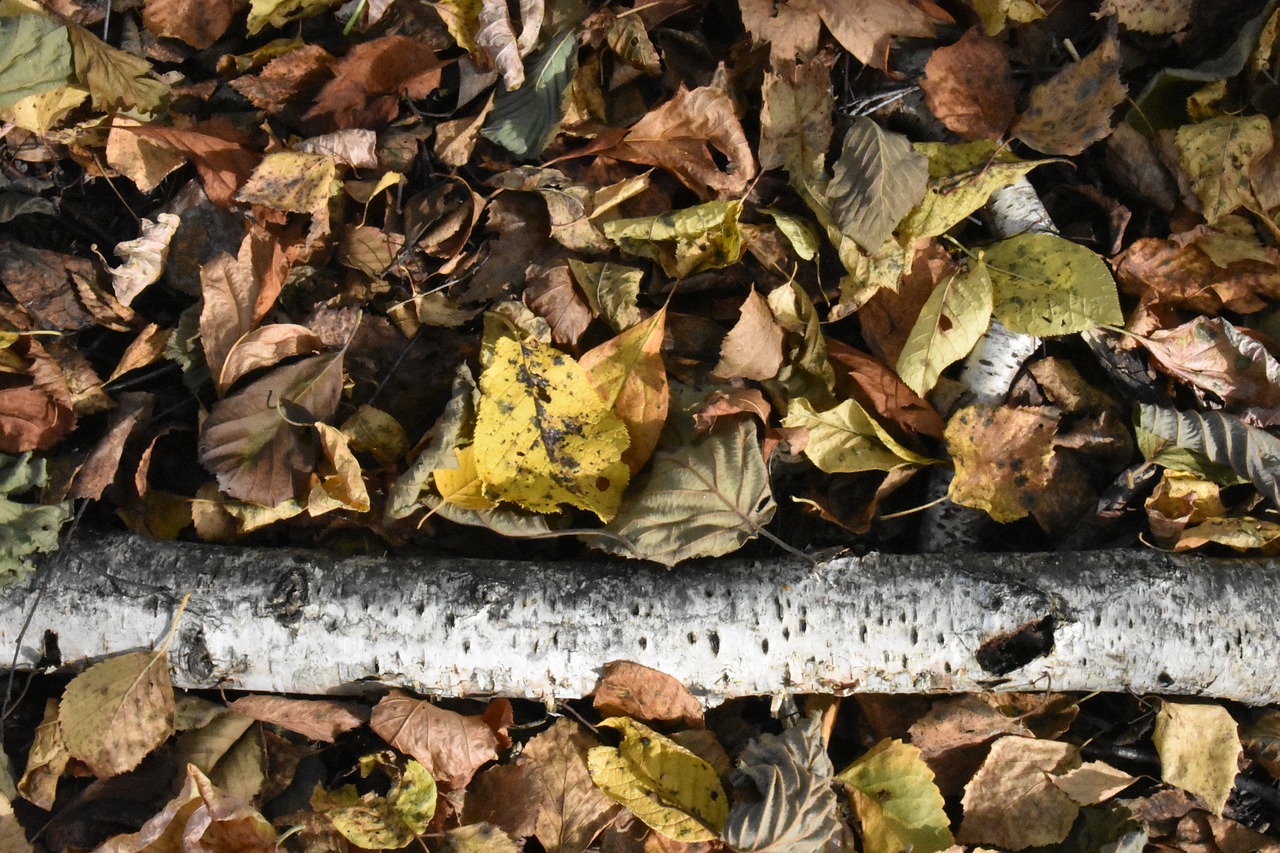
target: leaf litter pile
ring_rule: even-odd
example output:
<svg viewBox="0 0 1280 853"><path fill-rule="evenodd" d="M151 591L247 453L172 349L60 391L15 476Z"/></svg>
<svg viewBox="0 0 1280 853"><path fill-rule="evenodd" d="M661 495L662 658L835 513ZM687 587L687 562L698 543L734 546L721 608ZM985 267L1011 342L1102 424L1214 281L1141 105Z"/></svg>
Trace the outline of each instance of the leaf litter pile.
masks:
<svg viewBox="0 0 1280 853"><path fill-rule="evenodd" d="M22 579L76 513L150 537L357 549L410 546L471 555L656 560L848 550L1064 549L1145 544L1176 551L1280 553L1280 348L1280 159L1271 118L1280 106L1280 18L1270 3L976 0L664 0L585 4L579 0L208 0L0 0L0 576ZM0 848L28 850L19 819L43 849L215 850L372 849L607 851L1002 849L1257 851L1279 819L1280 717L1242 707L1067 695L733 702L707 713L666 677L624 663L608 669L594 699L546 710L500 700L443 707L394 692L372 703L174 694L164 651L110 658L71 680L37 679L6 721L6 746L26 760L0 776Z"/></svg>

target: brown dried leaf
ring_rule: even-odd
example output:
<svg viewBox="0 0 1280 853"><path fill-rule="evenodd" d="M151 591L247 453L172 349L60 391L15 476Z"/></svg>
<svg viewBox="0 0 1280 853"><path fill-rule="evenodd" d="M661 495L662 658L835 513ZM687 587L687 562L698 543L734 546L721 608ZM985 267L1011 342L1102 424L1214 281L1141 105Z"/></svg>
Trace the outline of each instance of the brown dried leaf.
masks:
<svg viewBox="0 0 1280 853"><path fill-rule="evenodd" d="M704 724L702 706L679 681L661 672L631 661L613 661L604 665L600 680L595 689L593 706L604 717L625 716L651 724L668 725L680 728L701 728Z"/></svg>
<svg viewBox="0 0 1280 853"><path fill-rule="evenodd" d="M637 324L584 354L580 362L594 388L610 409L626 426L629 442L621 457L632 473L637 472L649 458L656 446L668 413L669 391L667 376L661 353L666 317L665 306L647 320Z"/></svg>
<svg viewBox="0 0 1280 853"><path fill-rule="evenodd" d="M1019 720L1006 716L975 695L939 699L928 712L910 727L910 741L922 751L922 756L934 772L940 788L948 795L957 794L982 762L989 742L1002 735L1031 735L1030 730Z"/></svg>
<svg viewBox="0 0 1280 853"><path fill-rule="evenodd" d="M163 143L187 157L195 166L206 194L214 203L224 207L232 207L237 190L248 178L262 155L245 146L247 136L224 119L219 118L183 129L155 126L123 127L128 132Z"/></svg>
<svg viewBox="0 0 1280 853"><path fill-rule="evenodd" d="M1125 292L1142 298L1144 304L1169 306L1212 316L1226 310L1242 313L1252 313L1265 307L1269 300L1280 299L1280 251L1269 247L1264 250L1269 261L1242 260L1220 267L1214 264L1207 253L1195 243L1181 246L1171 239L1144 238L1135 242L1112 262L1116 277Z"/></svg>
<svg viewBox="0 0 1280 853"><path fill-rule="evenodd" d="M215 386L222 395L241 378L256 370L271 366L289 357L319 352L323 348L320 340L305 326L281 323L262 326L241 336L232 347L215 378Z"/></svg>
<svg viewBox="0 0 1280 853"><path fill-rule="evenodd" d="M822 20L838 42L861 62L881 70L885 70L891 39L895 37L933 37L938 22L951 23L951 18L934 6L928 11L910 0L816 0Z"/></svg>
<svg viewBox="0 0 1280 853"><path fill-rule="evenodd" d="M1111 134L1111 116L1116 107L1126 99L1127 92L1120 78L1121 62L1118 43L1114 37L1109 38L1080 62L1072 64L1032 90L1030 105L1014 124L1012 130L1013 135L1033 148L1048 154L1075 155Z"/></svg>
<svg viewBox="0 0 1280 853"><path fill-rule="evenodd" d="M770 42L772 64L776 67L783 62L795 60L808 61L817 52L821 27L821 20L818 14L820 3L815 0L740 0L740 10L744 26L755 42Z"/></svg>
<svg viewBox="0 0 1280 853"><path fill-rule="evenodd" d="M553 342L562 346L575 347L592 320L592 312L586 301L576 288L567 263L562 259L552 263L533 263L526 269L526 283L522 301L533 311L545 319L551 327Z"/></svg>
<svg viewBox="0 0 1280 853"><path fill-rule="evenodd" d="M154 395L141 392L124 392L117 397L117 406L112 412L107 431L81 467L67 496L71 499L87 498L97 501L109 485L115 480L125 445L139 423L150 419Z"/></svg>
<svg viewBox="0 0 1280 853"><path fill-rule="evenodd" d="M720 360L711 374L719 378L739 377L759 381L775 378L782 363L784 331L776 322L765 298L756 292L753 287L740 309L740 318L723 340L720 352Z"/></svg>
<svg viewBox="0 0 1280 853"><path fill-rule="evenodd" d="M306 100L334 75L330 67L336 59L319 45L305 45L267 63L257 75L239 77L229 83L231 87L244 96L256 107L272 115L295 109L297 104Z"/></svg>
<svg viewBox="0 0 1280 853"><path fill-rule="evenodd" d="M761 114L760 167L765 170L783 167L790 173L792 182L816 188L821 185L825 175L825 160L833 132L832 116L834 105L829 68L821 61L815 60L803 64L787 63L776 69L777 73L766 71L762 90L763 104Z"/></svg>
<svg viewBox="0 0 1280 853"><path fill-rule="evenodd" d="M426 766L443 790L459 790L465 788L479 767L497 757L495 734L483 718L458 714L436 706L425 700L417 699L394 689L373 710L370 722L372 730L395 748L413 757Z"/></svg>
<svg viewBox="0 0 1280 853"><path fill-rule="evenodd" d="M522 756L538 768L541 798L534 834L548 853L583 853L595 837L614 817L620 809L592 783L587 764L587 750L596 745L595 741L570 719L561 717L551 728L534 737L526 746Z"/></svg>
<svg viewBox="0 0 1280 853"><path fill-rule="evenodd" d="M865 409L881 416L899 427L904 434L941 438L944 430L943 421L935 409L902 381L895 372L872 357L832 337L827 342L827 355L835 374L835 392L842 397L852 397Z"/></svg>
<svg viewBox="0 0 1280 853"><path fill-rule="evenodd" d="M18 357L23 373L0 373L0 452L15 453L49 449L75 427L76 419L71 389L61 369L33 337L24 336L5 350L9 355Z"/></svg>
<svg viewBox="0 0 1280 853"><path fill-rule="evenodd" d="M713 429L718 419L745 413L756 416L763 424L767 424L772 408L761 392L754 388L713 391L693 414L695 429L699 435L707 433Z"/></svg>
<svg viewBox="0 0 1280 853"><path fill-rule="evenodd" d="M925 77L920 83L928 107L947 128L967 139L984 139L999 140L1014 118L1017 87L1013 79L1006 49L1003 43L982 33L976 26L970 29L957 43L934 50L925 68Z"/></svg>
<svg viewBox="0 0 1280 853"><path fill-rule="evenodd" d="M95 319L78 298L73 281L80 279L95 279L99 273L92 261L42 249L37 249L5 237L0 239L0 281L16 301L45 329L62 330L79 330L95 325Z"/></svg>
<svg viewBox="0 0 1280 853"><path fill-rule="evenodd" d="M203 303L200 318L201 341L211 374L217 379L223 375L225 363L233 348L253 327L271 304L283 283L289 264L279 243L261 228L251 228L242 243L236 259L224 253L202 267L201 276ZM231 382L218 382L220 390L225 390Z"/></svg>
<svg viewBox="0 0 1280 853"><path fill-rule="evenodd" d="M145 0L143 7L143 25L156 36L176 38L195 48L202 50L211 46L227 31L234 16L235 6L232 0Z"/></svg>
<svg viewBox="0 0 1280 853"><path fill-rule="evenodd" d="M1065 839L1079 812L1079 805L1053 783L1053 777L1062 775L1080 766L1079 748L1067 743L1018 737L1005 737L994 744L986 760L967 786L963 800L964 816L957 839L966 844L989 844L1014 850L1035 846L1058 844Z"/></svg>
<svg viewBox="0 0 1280 853"><path fill-rule="evenodd" d="M501 74L507 91L522 87L525 79L520 47L505 0L479 0L478 24L474 39L483 50L495 69Z"/></svg>
<svg viewBox="0 0 1280 853"><path fill-rule="evenodd" d="M58 702L54 699L46 699L43 721L36 727L33 741L27 756L25 771L17 784L17 789L25 799L37 807L48 811L52 809L55 799L58 782L71 758L63 740L58 722Z"/></svg>
<svg viewBox="0 0 1280 853"><path fill-rule="evenodd" d="M369 721L369 711L365 706L355 703L332 700L314 700L294 699L271 695L243 696L227 706L230 710L262 722L276 725L317 741L333 743L338 735L358 727Z"/></svg>
<svg viewBox="0 0 1280 853"><path fill-rule="evenodd" d="M391 122L398 113L402 94L414 100L424 98L440 85L441 66L433 51L424 41L394 34L357 45L332 66L333 79L322 88L313 107L303 116L319 133L352 128L380 129Z"/></svg>

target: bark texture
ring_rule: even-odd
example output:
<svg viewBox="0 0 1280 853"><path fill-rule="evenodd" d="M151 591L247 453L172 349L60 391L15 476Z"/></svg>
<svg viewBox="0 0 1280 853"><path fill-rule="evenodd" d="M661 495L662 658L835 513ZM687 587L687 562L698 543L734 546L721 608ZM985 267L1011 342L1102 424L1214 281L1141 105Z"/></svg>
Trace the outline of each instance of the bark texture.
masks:
<svg viewBox="0 0 1280 853"><path fill-rule="evenodd" d="M20 649L20 666L34 667L55 644L65 664L159 644L184 593L193 593L169 652L176 685L314 694L356 691L369 681L440 695L509 695L549 700L589 694L604 662L626 658L666 671L711 703L733 696L793 692L943 692L985 690L1117 690L1215 696L1259 704L1280 701L1274 663L1280 650L1280 564L1272 560L1212 560L1139 550L1056 554L838 557L819 562L726 560L683 565L672 571L641 564L550 564L440 558L341 558L317 552L194 545L118 536L71 543L57 566ZM0 611L0 643L12 650L39 581L38 577L8 591Z"/></svg>

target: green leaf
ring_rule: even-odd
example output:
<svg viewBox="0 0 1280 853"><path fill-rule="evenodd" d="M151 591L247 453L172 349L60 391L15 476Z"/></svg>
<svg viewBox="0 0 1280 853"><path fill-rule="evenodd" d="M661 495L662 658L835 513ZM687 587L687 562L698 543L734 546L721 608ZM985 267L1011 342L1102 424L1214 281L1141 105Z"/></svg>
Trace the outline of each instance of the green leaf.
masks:
<svg viewBox="0 0 1280 853"><path fill-rule="evenodd" d="M810 222L800 217L770 208L761 208L759 212L769 215L800 257L805 260L813 260L817 255L819 248L819 238L818 234Z"/></svg>
<svg viewBox="0 0 1280 853"><path fill-rule="evenodd" d="M842 232L852 238L868 253L875 253L890 236L905 214L916 206L923 198L928 180L928 160L914 149L906 137L883 129L869 118L861 117L855 120L845 137L841 154L833 167L832 178L826 189L832 215Z"/></svg>
<svg viewBox="0 0 1280 853"><path fill-rule="evenodd" d="M1220 815L1234 785L1242 747L1234 720L1226 709L1216 704L1175 703L1163 701L1156 718L1153 741L1160 758L1162 781L1199 796L1214 814Z"/></svg>
<svg viewBox="0 0 1280 853"><path fill-rule="evenodd" d="M1065 335L1088 330L1104 324L1121 324L1123 320L1115 283L1104 261L1091 250L1056 235L1045 233L1027 233L999 242L985 250L984 257L993 285L994 316L1011 331L1034 336Z"/></svg>
<svg viewBox="0 0 1280 853"><path fill-rule="evenodd" d="M982 260L978 260L968 272L951 275L935 287L912 328L898 360L897 371L907 386L922 396L933 388L942 372L951 364L967 355L989 326L993 307L992 283Z"/></svg>
<svg viewBox="0 0 1280 853"><path fill-rule="evenodd" d="M23 98L53 89L68 82L73 72L72 51L66 28L50 17L37 14L24 14L0 19L0 109L11 106Z"/></svg>
<svg viewBox="0 0 1280 853"><path fill-rule="evenodd" d="M67 31L74 50L74 62L77 75L90 92L94 107L104 111L133 110L145 113L155 113L169 93L169 86L154 76L151 64L143 58L110 46L82 27L73 24Z"/></svg>
<svg viewBox="0 0 1280 853"><path fill-rule="evenodd" d="M29 558L32 554L55 551L59 546L59 530L71 518L71 504L66 502L55 505L43 506L16 502L11 498L36 487L43 486L47 479L44 459L34 459L29 451L17 456L0 453L0 529L5 532L0 538L0 587L22 579L35 569Z"/></svg>
<svg viewBox="0 0 1280 853"><path fill-rule="evenodd" d="M632 544L630 550L607 540L592 538L591 545L618 555L646 559L672 566L686 559L720 556L733 551L755 537L772 516L775 508L762 454L752 422L740 421L729 431L715 432L698 442L654 455L649 473L627 497L617 515L605 529Z"/></svg>
<svg viewBox="0 0 1280 853"><path fill-rule="evenodd" d="M743 241L739 223L742 207L741 201L714 201L660 215L609 221L604 224L604 235L627 253L657 260L669 276L684 278L699 272L726 267L739 261L743 250Z"/></svg>
<svg viewBox="0 0 1280 853"><path fill-rule="evenodd" d="M1178 130L1175 137L1180 164L1190 178L1195 197L1199 200L1205 220L1211 225L1243 206L1247 206L1253 198L1249 175L1255 162L1270 151L1273 143L1270 124L1266 116L1221 116L1201 123L1185 125Z"/></svg>
<svg viewBox="0 0 1280 853"><path fill-rule="evenodd" d="M944 799L934 781L934 773L924 761L918 748L895 739L884 739L843 771L836 777L851 788L851 799L862 828L862 840L865 853L895 853L909 848L916 853L935 853L951 846L954 842L949 826L950 822L944 810Z"/></svg>
<svg viewBox="0 0 1280 853"><path fill-rule="evenodd" d="M828 473L844 473L877 470L886 471L906 465L929 465L934 461L915 453L902 446L853 399L847 399L832 409L817 413L807 399L793 399L783 422L783 427L805 427L809 432L803 453L821 470Z"/></svg>
<svg viewBox="0 0 1280 853"><path fill-rule="evenodd" d="M1280 506L1280 440L1264 430L1247 424L1232 416L1216 412L1180 412L1148 404L1139 404L1136 420L1140 438L1142 431L1154 434L1172 445L1201 455L1213 463L1228 466L1237 474L1249 480L1274 508ZM1144 447L1144 453L1159 458L1159 449Z"/></svg>
<svg viewBox="0 0 1280 853"><path fill-rule="evenodd" d="M541 52L531 56L524 84L516 89L504 89L495 96L493 106L481 132L484 137L504 147L518 157L529 159L539 156L551 141L562 118L563 97L576 69L577 44L573 31L566 31Z"/></svg>

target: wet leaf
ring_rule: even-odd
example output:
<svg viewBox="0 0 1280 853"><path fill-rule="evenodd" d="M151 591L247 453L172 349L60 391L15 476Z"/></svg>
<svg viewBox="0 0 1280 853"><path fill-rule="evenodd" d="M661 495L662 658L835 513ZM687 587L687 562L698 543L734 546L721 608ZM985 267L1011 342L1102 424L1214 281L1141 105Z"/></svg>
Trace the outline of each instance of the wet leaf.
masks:
<svg viewBox="0 0 1280 853"><path fill-rule="evenodd" d="M1050 465L1059 418L1054 409L970 406L957 411L948 422L946 433L948 449L957 467L947 496L956 503L982 510L998 522L1007 523L1028 516L1047 489L1052 472Z"/></svg>
<svg viewBox="0 0 1280 853"><path fill-rule="evenodd" d="M1065 839L1080 810L1078 805L1051 780L1080 766L1079 749L1071 744L1011 736L996 741L983 764L966 787L963 801L964 817L957 838L963 844L989 844L1014 850L1040 845L1057 845Z"/></svg>
<svg viewBox="0 0 1280 853"><path fill-rule="evenodd" d="M445 790L463 789L480 766L496 758L496 739L493 731L481 717L461 715L395 690L382 699L374 708L370 722L372 730L395 748L417 759Z"/></svg>
<svg viewBox="0 0 1280 853"><path fill-rule="evenodd" d="M925 304L910 332L897 363L897 373L912 390L921 395L932 390L943 370L968 354L989 326L993 307L993 285L982 260L977 260L967 272L954 274L938 284Z"/></svg>
<svg viewBox="0 0 1280 853"><path fill-rule="evenodd" d="M656 446L667 416L669 392L666 371L661 354L665 325L666 311L664 307L648 319L584 354L580 362L592 385L614 414L625 424L630 442L621 457L632 473L639 471L648 459Z"/></svg>
<svg viewBox="0 0 1280 853"><path fill-rule="evenodd" d="M50 17L38 14L22 14L0 19L0 109L9 107L26 97L51 90L68 82L73 72L72 50L66 28Z"/></svg>
<svg viewBox="0 0 1280 853"><path fill-rule="evenodd" d="M541 51L529 57L524 83L517 88L507 88L497 94L481 133L487 139L500 145L522 159L532 159L541 154L553 138L563 116L564 95L576 69L577 42L572 31L566 31Z"/></svg>
<svg viewBox="0 0 1280 853"><path fill-rule="evenodd" d="M1189 177L1194 198L1187 199L1197 204L1207 222L1213 224L1242 207L1251 204L1253 197L1248 175L1253 164L1270 151L1273 145L1270 124L1264 116L1223 116L1196 124L1184 125L1175 136L1181 166Z"/></svg>
<svg viewBox="0 0 1280 853"><path fill-rule="evenodd" d="M650 724L658 723L685 728L701 728L704 724L702 707L695 697L673 677L645 666L628 661L613 661L606 664L594 692L593 707L605 717L625 716Z"/></svg>
<svg viewBox="0 0 1280 853"><path fill-rule="evenodd" d="M954 843L949 827L950 822L943 809L944 801L934 781L934 774L924 762L917 747L891 738L880 742L835 777L849 787L852 803L862 827L862 840L866 853L895 853L908 848L919 853L936 853L949 847Z"/></svg>
<svg viewBox="0 0 1280 853"><path fill-rule="evenodd" d="M530 740L522 754L537 768L539 799L534 834L548 853L583 853L602 829L615 817L617 808L609 798L593 784L588 764L588 754L595 741L572 720L562 717L548 729Z"/></svg>
<svg viewBox="0 0 1280 853"><path fill-rule="evenodd" d="M864 117L856 119L846 135L826 193L831 205L831 214L842 231L854 240L868 253L875 253L888 238L906 214L922 200L928 180L928 160L914 149L906 136L886 131L870 119Z"/></svg>
<svg viewBox="0 0 1280 853"><path fill-rule="evenodd" d="M71 755L87 764L95 775L103 778L130 771L174 732L174 698L167 656L162 652L136 652L109 658L87 669L68 684L59 709L59 724L64 742Z"/></svg>
<svg viewBox="0 0 1280 853"><path fill-rule="evenodd" d="M993 286L994 316L1011 331L1034 336L1064 335L1088 330L1101 325L1117 325L1123 322L1115 283L1103 260L1087 248L1053 234L1031 233L1004 240L988 248L983 255Z"/></svg>
<svg viewBox="0 0 1280 853"><path fill-rule="evenodd" d="M601 721L600 726L618 731L623 738L618 747L601 746L590 749L588 763L592 780L609 797L625 806L638 818L657 832L679 841L690 842L716 839L724 824L728 809L728 798L715 771L703 760L668 738L633 720L623 717L612 717Z"/></svg>
<svg viewBox="0 0 1280 853"><path fill-rule="evenodd" d="M670 566L687 559L720 556L733 551L758 535L775 510L763 458L752 423L743 421L724 431L712 434L694 444L655 454L647 475L639 480L606 530L624 539L631 547L623 547L606 540L592 540L590 544L615 554L652 560Z"/></svg>
<svg viewBox="0 0 1280 853"><path fill-rule="evenodd" d="M1215 704L1194 704L1163 701L1156 717L1153 741L1160 758L1162 780L1198 796L1214 814L1220 815L1234 785L1242 748L1235 722L1225 708Z"/></svg>

